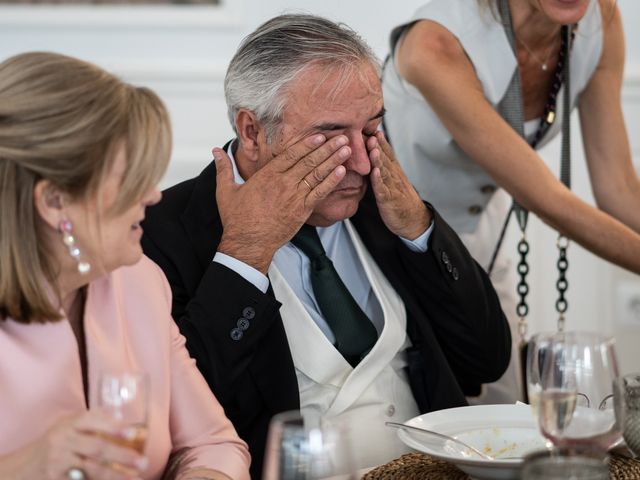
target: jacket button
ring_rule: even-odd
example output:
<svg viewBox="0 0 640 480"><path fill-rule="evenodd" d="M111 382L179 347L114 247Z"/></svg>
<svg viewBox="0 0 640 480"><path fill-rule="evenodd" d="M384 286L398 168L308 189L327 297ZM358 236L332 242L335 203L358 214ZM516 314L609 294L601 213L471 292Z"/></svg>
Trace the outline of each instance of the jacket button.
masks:
<svg viewBox="0 0 640 480"><path fill-rule="evenodd" d="M482 211L482 207L478 205L473 205L468 208L468 210L469 214L473 215L477 215L481 213Z"/></svg>
<svg viewBox="0 0 640 480"><path fill-rule="evenodd" d="M451 273L453 278L453 279L457 281L459 278L459 273L457 268L455 267L454 266Z"/></svg>
<svg viewBox="0 0 640 480"><path fill-rule="evenodd" d="M249 320L253 319L255 316L255 309L251 307L247 307L245 308L244 308L242 313L243 317Z"/></svg>
<svg viewBox="0 0 640 480"><path fill-rule="evenodd" d="M249 320L243 317L244 318L239 318L237 322L237 328L241 330L241 331L245 331L249 328L250 324Z"/></svg>
<svg viewBox="0 0 640 480"><path fill-rule="evenodd" d="M233 341L239 341L243 336L243 331L238 328L235 328L231 330L230 335Z"/></svg>
<svg viewBox="0 0 640 480"><path fill-rule="evenodd" d="M446 252L444 250L441 255L441 259L444 264L448 264L449 262L449 258Z"/></svg>
<svg viewBox="0 0 640 480"><path fill-rule="evenodd" d="M387 407L386 414L388 417L392 417L395 413L396 410L394 405L392 404Z"/></svg>
<svg viewBox="0 0 640 480"><path fill-rule="evenodd" d="M480 190L483 194L491 194L495 192L497 188L495 185L488 184L481 187Z"/></svg>

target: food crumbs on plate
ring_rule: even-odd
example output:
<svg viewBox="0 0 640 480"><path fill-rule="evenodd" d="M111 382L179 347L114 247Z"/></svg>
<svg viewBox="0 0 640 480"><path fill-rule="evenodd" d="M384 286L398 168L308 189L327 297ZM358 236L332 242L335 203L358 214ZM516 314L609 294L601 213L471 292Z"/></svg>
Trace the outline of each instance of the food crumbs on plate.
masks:
<svg viewBox="0 0 640 480"><path fill-rule="evenodd" d="M482 449L483 453L490 455L497 459L498 459L508 453L510 453L517 449L519 445L517 442L513 442L508 445L499 449L494 451L491 445L487 445Z"/></svg>

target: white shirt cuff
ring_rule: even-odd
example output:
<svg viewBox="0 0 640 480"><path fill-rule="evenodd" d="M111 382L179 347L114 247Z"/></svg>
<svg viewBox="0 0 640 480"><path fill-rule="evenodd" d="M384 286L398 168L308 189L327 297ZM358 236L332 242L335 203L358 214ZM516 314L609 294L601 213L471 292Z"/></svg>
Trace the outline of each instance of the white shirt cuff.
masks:
<svg viewBox="0 0 640 480"><path fill-rule="evenodd" d="M263 293L266 293L269 285L269 279L259 271L243 262L235 258L220 252L216 252L213 261L221 264L241 275L246 280L252 284Z"/></svg>
<svg viewBox="0 0 640 480"><path fill-rule="evenodd" d="M423 253L427 251L428 247L428 241L433 230L434 226L434 222L432 220L431 223L425 232L415 239L413 240L409 240L403 237L399 237L409 249L415 252Z"/></svg>

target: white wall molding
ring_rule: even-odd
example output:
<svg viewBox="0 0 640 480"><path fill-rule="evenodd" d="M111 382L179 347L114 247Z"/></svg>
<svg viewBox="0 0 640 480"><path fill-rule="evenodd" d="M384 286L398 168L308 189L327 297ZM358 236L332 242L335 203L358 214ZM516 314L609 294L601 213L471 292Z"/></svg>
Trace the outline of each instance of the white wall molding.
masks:
<svg viewBox="0 0 640 480"><path fill-rule="evenodd" d="M625 64L624 79L625 83L630 83L635 84L640 83L640 62L632 62L628 61L626 65Z"/></svg>
<svg viewBox="0 0 640 480"><path fill-rule="evenodd" d="M227 67L226 63L218 62L214 60L191 60L185 61L174 59L136 60L106 59L101 62L101 66L132 83L170 89L174 92L182 92L190 96L203 93L211 93L215 95L223 95L223 84Z"/></svg>
<svg viewBox="0 0 640 480"><path fill-rule="evenodd" d="M244 0L225 0L219 5L52 5L38 5L0 6L0 27L60 28L167 28L176 29L222 27L236 28L244 25Z"/></svg>
<svg viewBox="0 0 640 480"><path fill-rule="evenodd" d="M623 94L624 98L629 100L636 101L640 101L640 65L626 65L623 86Z"/></svg>

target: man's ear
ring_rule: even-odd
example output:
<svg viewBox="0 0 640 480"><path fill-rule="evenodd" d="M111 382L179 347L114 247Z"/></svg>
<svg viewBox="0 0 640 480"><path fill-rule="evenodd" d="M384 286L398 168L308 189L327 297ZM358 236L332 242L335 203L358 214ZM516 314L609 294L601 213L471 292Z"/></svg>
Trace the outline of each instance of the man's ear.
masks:
<svg viewBox="0 0 640 480"><path fill-rule="evenodd" d="M260 148L259 143L259 137L264 135L262 128L255 114L247 109L241 108L236 115L236 127L239 139L239 144L238 148L242 150L242 155L247 159L253 161L258 161Z"/></svg>
<svg viewBox="0 0 640 480"><path fill-rule="evenodd" d="M60 222L65 218L63 205L65 195L55 186L48 180L39 180L34 187L33 196L33 201L37 212L42 220L54 229L58 229Z"/></svg>

